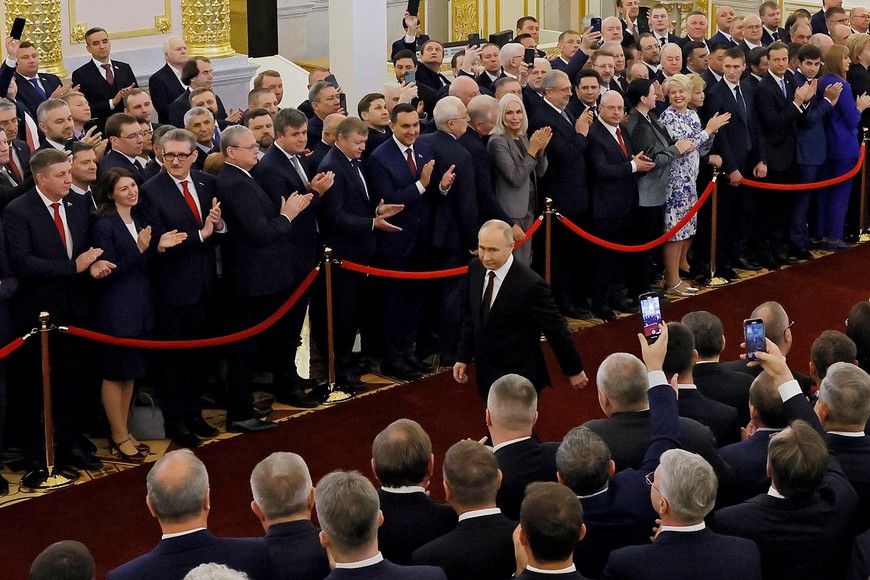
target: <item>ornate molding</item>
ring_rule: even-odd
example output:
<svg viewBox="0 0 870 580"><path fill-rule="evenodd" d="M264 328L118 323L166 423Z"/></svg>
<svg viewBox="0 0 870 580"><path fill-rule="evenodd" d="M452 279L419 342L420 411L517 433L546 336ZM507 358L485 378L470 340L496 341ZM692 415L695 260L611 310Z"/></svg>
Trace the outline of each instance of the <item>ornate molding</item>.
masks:
<svg viewBox="0 0 870 580"><path fill-rule="evenodd" d="M232 56L236 54L230 43L230 0L181 0L183 34L191 55L199 55L214 58L220 58Z"/></svg>
<svg viewBox="0 0 870 580"><path fill-rule="evenodd" d="M158 14L154 16L154 27L128 30L111 30L111 39L131 38L164 34L171 30L172 21L171 16L171 0L164 0L163 7L163 14ZM84 33L90 28L87 22L78 22L77 13L77 0L68 0L70 36L71 45L85 42Z"/></svg>

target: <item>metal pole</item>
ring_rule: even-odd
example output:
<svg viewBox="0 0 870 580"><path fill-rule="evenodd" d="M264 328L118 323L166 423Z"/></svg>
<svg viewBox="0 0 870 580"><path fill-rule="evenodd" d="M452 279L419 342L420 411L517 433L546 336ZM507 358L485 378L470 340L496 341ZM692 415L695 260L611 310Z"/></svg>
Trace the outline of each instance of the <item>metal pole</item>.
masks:
<svg viewBox="0 0 870 580"><path fill-rule="evenodd" d="M328 393L325 398L324 404L331 404L343 402L351 399L353 395L342 390L336 386L335 352L334 345L334 326L332 264L332 248L326 247L324 250L325 264L326 301L327 313L327 339L328 361Z"/></svg>
<svg viewBox="0 0 870 580"><path fill-rule="evenodd" d="M726 279L715 275L716 270L717 250L717 229L718 207L718 177L720 173L720 169L715 169L712 179L713 185L713 189L711 201L712 205L710 263L710 280L707 285L710 287L718 287L728 285L730 282Z"/></svg>
<svg viewBox="0 0 870 580"><path fill-rule="evenodd" d="M552 228L553 202L552 198L547 197L545 200L546 209L544 213L545 227L545 280L547 284L551 284L552 278L551 266L552 262Z"/></svg>
<svg viewBox="0 0 870 580"><path fill-rule="evenodd" d="M866 157L862 166L861 191L859 207L859 227L858 238L859 242L866 242L870 241L870 232L867 231L866 217L867 205L867 162ZM870 140L867 128L863 128L863 135L862 144L866 150L867 145Z"/></svg>

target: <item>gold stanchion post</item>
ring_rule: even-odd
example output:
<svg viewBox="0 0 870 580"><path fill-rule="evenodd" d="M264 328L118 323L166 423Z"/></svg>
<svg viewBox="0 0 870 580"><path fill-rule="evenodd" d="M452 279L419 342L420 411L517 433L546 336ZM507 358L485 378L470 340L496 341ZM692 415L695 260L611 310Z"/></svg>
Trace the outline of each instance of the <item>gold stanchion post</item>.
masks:
<svg viewBox="0 0 870 580"><path fill-rule="evenodd" d="M336 385L336 377L334 343L334 328L332 272L332 248L326 247L324 251L324 259L326 291L327 323L328 376L328 389L324 395L323 400L323 404L334 404L348 401L353 398L353 394L345 391Z"/></svg>
<svg viewBox="0 0 870 580"><path fill-rule="evenodd" d="M79 474L76 470L59 469L55 468L54 432L51 389L49 338L50 327L49 326L50 316L48 312L41 312L39 317L40 323L42 382L44 413L43 421L44 427L46 468L29 472L21 480L22 487L35 490L42 490L55 489L71 485L79 478Z"/></svg>
<svg viewBox="0 0 870 580"><path fill-rule="evenodd" d="M706 286L711 287L719 287L729 285L730 281L724 278L715 276L716 269L717 251L717 228L718 206L718 178L720 171L717 167L714 171L712 179L714 185L711 200L712 205L711 230L710 267L710 279Z"/></svg>
<svg viewBox="0 0 870 580"><path fill-rule="evenodd" d="M867 163L866 156L862 168L861 193L859 207L859 228L858 239L859 243L863 243L870 242L870 231L868 231L866 222L867 204ZM870 136L867 136L870 132L867 128L863 128L863 133L862 144L865 150L870 140Z"/></svg>
<svg viewBox="0 0 870 580"><path fill-rule="evenodd" d="M547 284L551 284L552 276L551 277L552 251L552 228L553 202L552 198L546 198L545 203L546 209L544 213L545 227L545 280Z"/></svg>

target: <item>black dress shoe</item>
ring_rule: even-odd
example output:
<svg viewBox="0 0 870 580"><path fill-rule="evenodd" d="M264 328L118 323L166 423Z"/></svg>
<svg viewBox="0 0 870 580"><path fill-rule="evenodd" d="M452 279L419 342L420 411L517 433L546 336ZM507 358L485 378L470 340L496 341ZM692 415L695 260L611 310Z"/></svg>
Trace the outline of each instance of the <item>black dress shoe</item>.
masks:
<svg viewBox="0 0 870 580"><path fill-rule="evenodd" d="M280 403L299 408L317 408L321 403L315 398L308 395L301 389L292 389L284 393L279 394L278 399Z"/></svg>
<svg viewBox="0 0 870 580"><path fill-rule="evenodd" d="M740 269L751 271L758 271L762 268L758 264L746 258L740 258L735 261L736 267Z"/></svg>
<svg viewBox="0 0 870 580"><path fill-rule="evenodd" d="M96 454L97 450L96 446L90 439L83 435L79 435L76 440L76 444L80 447L87 453L92 455Z"/></svg>
<svg viewBox="0 0 870 580"><path fill-rule="evenodd" d="M7 480L0 474L0 498L9 494L9 484Z"/></svg>
<svg viewBox="0 0 870 580"><path fill-rule="evenodd" d="M85 470L100 470L103 465L101 461L92 455L79 448L58 450L55 462L58 467L70 467Z"/></svg>
<svg viewBox="0 0 870 580"><path fill-rule="evenodd" d="M735 280L739 278L739 276L732 267L727 267L718 268L716 271L716 276L724 278L730 280Z"/></svg>
<svg viewBox="0 0 870 580"><path fill-rule="evenodd" d="M797 257L789 255L784 252L779 252L774 255L774 259L781 265L791 265L799 261Z"/></svg>
<svg viewBox="0 0 870 580"><path fill-rule="evenodd" d="M217 437L220 433L219 431L211 426L200 416L195 416L187 421L188 430L200 438L212 438Z"/></svg>
<svg viewBox="0 0 870 580"><path fill-rule="evenodd" d="M254 418L245 420L229 422L226 429L230 432L253 432L266 431L276 429L278 425L270 421L265 421Z"/></svg>
<svg viewBox="0 0 870 580"><path fill-rule="evenodd" d="M598 318L606 322L613 320L617 318L616 314L610 309L605 309L603 310L593 310L593 315Z"/></svg>
<svg viewBox="0 0 870 580"><path fill-rule="evenodd" d="M808 249L804 248L797 248L792 252L794 256L800 260L808 260L813 258L813 256Z"/></svg>
<svg viewBox="0 0 870 580"><path fill-rule="evenodd" d="M385 360L381 364L380 369L382 374L402 380L408 381L418 379L422 377L422 372L413 367L403 359Z"/></svg>
<svg viewBox="0 0 870 580"><path fill-rule="evenodd" d="M173 431L167 431L166 436L174 443L180 447L184 448L193 449L198 447L203 443L193 432L186 430L171 432Z"/></svg>
<svg viewBox="0 0 870 580"><path fill-rule="evenodd" d="M254 417L259 419L267 417L272 413L272 408L261 408L254 406L251 411L251 413Z"/></svg>
<svg viewBox="0 0 870 580"><path fill-rule="evenodd" d="M291 386L294 388L299 388L303 390L311 389L317 387L319 383L317 380L311 378L307 379L304 379L300 377L297 377L291 381Z"/></svg>
<svg viewBox="0 0 870 580"><path fill-rule="evenodd" d="M361 380L359 376L348 372L337 373L336 378L336 382L337 386L347 389L361 389L365 388L365 383Z"/></svg>
<svg viewBox="0 0 870 580"><path fill-rule="evenodd" d="M411 354L404 357L405 362L409 364L412 367L424 373L429 373L433 372L434 368L431 364L427 363L419 358L413 354Z"/></svg>

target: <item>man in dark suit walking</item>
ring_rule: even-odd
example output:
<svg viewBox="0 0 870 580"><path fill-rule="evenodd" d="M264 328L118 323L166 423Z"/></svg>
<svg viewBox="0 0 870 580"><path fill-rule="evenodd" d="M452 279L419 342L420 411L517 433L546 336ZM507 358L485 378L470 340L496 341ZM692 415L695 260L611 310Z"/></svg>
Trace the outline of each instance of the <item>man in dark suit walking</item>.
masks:
<svg viewBox="0 0 870 580"><path fill-rule="evenodd" d="M529 379L538 391L551 383L548 371L540 345L541 332L546 336L555 353L561 368L574 388L582 388L588 383L577 348L572 340L565 321L559 313L547 284L529 268L514 260L512 253L513 239L510 224L492 219L481 227L479 233L479 258L472 260L462 296L462 330L458 360L453 368L454 379L461 384L469 381L465 370L473 359L477 364L477 391L485 398L494 381L504 375L514 373Z"/></svg>
<svg viewBox="0 0 870 580"><path fill-rule="evenodd" d="M381 486L378 491L381 511L384 515L384 522L378 530L378 543L385 557L391 562L402 565L410 564L413 551L431 541L453 530L457 521L456 513L449 505L433 500L427 491L434 468L431 439L418 423L409 419L399 419L389 425L375 437L372 447L372 469Z"/></svg>
<svg viewBox="0 0 870 580"><path fill-rule="evenodd" d="M335 564L333 571L327 576L327 580L445 580L445 572L433 566L399 566L385 559L378 548L377 530L384 520L383 515L379 510L378 494L369 480L357 472L334 471L318 481L315 505L319 522L322 528L321 541Z"/></svg>
<svg viewBox="0 0 870 580"><path fill-rule="evenodd" d="M120 61L114 61L110 59L111 43L104 28L94 27L85 32L85 42L92 59L72 72L72 85L78 86L89 102L92 113L99 120L98 124L100 128L110 115L123 110L123 98L129 90L138 86L134 73L128 64Z"/></svg>
<svg viewBox="0 0 870 580"><path fill-rule="evenodd" d="M159 122L163 124L169 123L169 106L175 99L185 91L185 87L182 83L181 78L182 69L188 58L188 50L186 44L182 38L173 35L165 41L163 47L166 64L157 71L149 78L148 87Z"/></svg>
<svg viewBox="0 0 870 580"><path fill-rule="evenodd" d="M329 574L329 563L327 554L319 540L319 529L311 523L311 511L314 506L314 491L308 467L302 457L294 453L276 451L258 463L251 473L250 482L253 499L251 507L266 533L264 540L270 551L272 568L272 578L276 580L320 580Z"/></svg>
<svg viewBox="0 0 870 580"><path fill-rule="evenodd" d="M203 563L219 563L247 574L253 579L265 580L271 578L269 550L266 544L255 538L217 538L207 530L207 520L210 512L209 479L205 466L190 450L171 451L157 461L148 473L148 491L146 502L151 513L159 522L164 537L153 550L109 572L108 578L112 580L131 580L147 577L181 580L191 569Z"/></svg>
<svg viewBox="0 0 870 580"><path fill-rule="evenodd" d="M438 566L445 571L449 580L475 580L483 578L508 578L516 570L512 536L517 524L503 515L496 505L496 496L500 481L497 461L491 451L479 442L464 440L453 445L446 454L443 467L445 495L447 500L459 515L459 521L455 530L415 550L412 556L413 563Z"/></svg>
<svg viewBox="0 0 870 580"><path fill-rule="evenodd" d="M152 282L155 293L155 337L162 340L193 340L205 338L210 332L208 320L217 286L215 243L218 236L226 231L217 199L215 178L192 168L197 155L195 137L184 129L173 129L163 137L163 156L165 170L143 184L141 209L143 220L160 237L163 233L174 230L187 233L186 241L158 255L152 265ZM214 437L219 433L202 419L199 390L206 372L206 355L201 351L178 352L167 349L159 354L157 395L163 411L166 436L179 446L193 448L200 444L200 437Z"/></svg>

